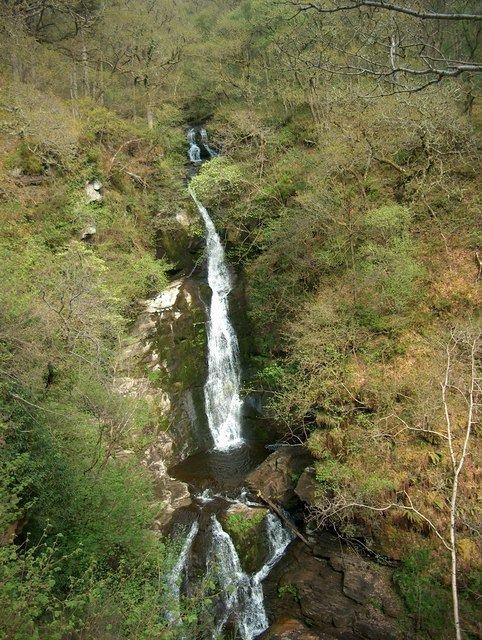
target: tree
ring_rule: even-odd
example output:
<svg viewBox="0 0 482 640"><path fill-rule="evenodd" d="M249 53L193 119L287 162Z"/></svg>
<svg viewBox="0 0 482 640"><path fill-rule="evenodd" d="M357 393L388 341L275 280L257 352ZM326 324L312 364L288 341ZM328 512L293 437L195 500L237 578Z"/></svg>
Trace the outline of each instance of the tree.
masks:
<svg viewBox="0 0 482 640"><path fill-rule="evenodd" d="M464 469L471 454L473 430L478 421L478 411L482 397L481 374L482 332L453 332L445 349L446 355L445 375L441 383L441 408L443 416L444 427L440 429L432 429L424 423L417 425L411 425L398 416L391 416L400 426L388 434L380 434L394 439L406 432L420 436L434 437L445 443L449 461L449 475L444 498L446 507L444 511L445 527L443 528L429 515L418 509L407 490L396 493L396 501L383 505L366 504L348 499L341 494L321 507L316 507L313 512L313 517L319 526L335 521L340 514L349 510L367 510L382 513L395 509L410 513L430 529L450 555L452 600L455 635L456 640L462 640L463 635L459 607L458 576L458 535L461 529L476 531L476 527L470 524L462 517L463 509L460 492Z"/></svg>
<svg viewBox="0 0 482 640"><path fill-rule="evenodd" d="M295 16L304 16L314 23L312 29L316 34L318 48L323 53L317 58L304 58L306 63L329 73L371 78L377 82L377 94L415 92L447 79L482 72L482 61L476 59L479 46L482 26L482 13L477 11L478 3L470 0L460 3L466 10L454 10L450 2L430 3L434 8L425 8L424 2L400 3L381 0L334 0L322 2L305 2L301 0L289 0L284 3L295 9ZM313 21L313 13L318 17Z"/></svg>
<svg viewBox="0 0 482 640"><path fill-rule="evenodd" d="M149 128L152 129L154 125L154 107L159 98L159 94L167 76L181 62L183 38L176 28L174 12L168 3L159 3L152 0L142 0L141 2L129 3L127 8L120 9L116 3L106 10L103 20L105 27L104 33L106 54L103 63L114 72L120 74L127 78L135 93L141 92L143 105Z"/></svg>

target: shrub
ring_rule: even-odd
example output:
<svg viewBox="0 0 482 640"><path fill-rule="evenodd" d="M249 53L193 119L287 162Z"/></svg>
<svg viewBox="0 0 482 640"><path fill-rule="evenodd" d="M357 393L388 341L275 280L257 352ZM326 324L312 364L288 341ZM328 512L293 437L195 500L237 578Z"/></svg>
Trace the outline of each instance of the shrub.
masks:
<svg viewBox="0 0 482 640"><path fill-rule="evenodd" d="M386 242L395 237L405 237L408 233L411 220L411 213L407 208L396 204L391 204L366 212L363 218L363 228L368 239L378 242Z"/></svg>
<svg viewBox="0 0 482 640"><path fill-rule="evenodd" d="M5 164L7 168L15 169L17 168L27 175L33 175L42 174L44 167L42 159L36 151L26 141L22 141L17 147L14 153L11 154L7 159Z"/></svg>
<svg viewBox="0 0 482 640"><path fill-rule="evenodd" d="M239 166L235 165L225 158L218 157L203 165L201 171L191 180L191 185L198 198L202 201L205 206L209 206L215 203L218 207L221 202L230 201L240 194L243 187L243 175Z"/></svg>

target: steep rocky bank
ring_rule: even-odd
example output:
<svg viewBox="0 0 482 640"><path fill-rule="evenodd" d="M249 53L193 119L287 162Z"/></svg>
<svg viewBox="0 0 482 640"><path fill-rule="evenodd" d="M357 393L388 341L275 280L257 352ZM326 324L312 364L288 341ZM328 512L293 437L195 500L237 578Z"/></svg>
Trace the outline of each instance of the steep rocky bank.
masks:
<svg viewBox="0 0 482 640"><path fill-rule="evenodd" d="M171 477L168 472L168 467L181 461L196 449L196 439L199 435L198 417L200 413L195 405L202 391L198 379L202 379L203 357L202 341L198 341L201 309L201 301L195 297L197 291L188 278L182 277L171 282L169 286L154 297L142 302L142 310L132 330L130 341L120 356L114 385L119 394L143 398L157 416L157 429L145 434L149 444L145 451L143 463L153 474L156 494L162 506L155 524L157 529L162 530L169 525L176 511L192 504L188 485ZM122 456L129 455L130 451L120 450L117 455Z"/></svg>

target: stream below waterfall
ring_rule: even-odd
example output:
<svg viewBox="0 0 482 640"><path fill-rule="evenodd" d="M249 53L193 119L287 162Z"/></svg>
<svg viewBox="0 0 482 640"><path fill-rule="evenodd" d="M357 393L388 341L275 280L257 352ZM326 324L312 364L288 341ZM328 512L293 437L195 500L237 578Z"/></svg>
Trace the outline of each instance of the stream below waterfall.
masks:
<svg viewBox="0 0 482 640"><path fill-rule="evenodd" d="M207 281L212 296L206 304L207 325L207 378L204 382L204 403L210 438L203 448L169 470L174 478L188 483L194 504L180 512L173 528L181 532L182 540L178 559L167 582L175 602L179 602L183 589L188 591L191 582L207 575L217 584L216 597L212 605L211 628L202 638L220 639L225 629L235 631L237 639L254 640L269 627L264 602L263 581L282 556L293 538L292 533L286 529L278 516L271 512L244 488L244 478L269 454L264 445L255 442L243 422L243 402L240 391L241 367L237 336L230 320L229 297L233 285L231 272L226 260L222 241L208 212L192 190L188 188L205 228ZM260 540L253 539L251 545L259 545L265 551L261 565L251 573L245 570L232 539L223 526L227 509L259 509L263 517L260 526ZM187 134L190 175L204 162L218 155L218 151L209 142L206 129L192 127ZM175 606L167 616L173 626L178 623L180 608Z"/></svg>

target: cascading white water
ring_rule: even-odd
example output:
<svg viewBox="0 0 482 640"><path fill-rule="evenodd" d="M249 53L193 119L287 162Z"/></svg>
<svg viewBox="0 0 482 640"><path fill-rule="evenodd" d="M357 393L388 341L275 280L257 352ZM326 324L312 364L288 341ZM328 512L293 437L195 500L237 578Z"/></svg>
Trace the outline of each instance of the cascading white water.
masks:
<svg viewBox="0 0 482 640"><path fill-rule="evenodd" d="M229 320L228 296L232 286L221 241L207 210L198 199L191 187L189 191L205 224L208 268L208 283L212 291L207 330L208 346L208 374L204 389L206 413L215 449L223 451L244 445L241 428L240 368L237 337ZM207 561L207 571L216 575L220 593L218 606L214 618L212 637L217 639L231 616L242 640L252 640L269 626L264 604L262 582L279 559L292 539L291 533L284 529L280 519L270 512L265 519L268 548L268 558L257 574L249 575L244 572L232 540L221 526L215 515L211 516L210 539ZM221 498L224 502L260 506L250 501L245 489L235 501L227 495L213 493L209 488L195 498L202 506ZM188 132L189 156L193 164L201 161L200 149L196 142L196 131L192 129ZM183 571L192 542L197 532L191 529L176 567ZM212 158L218 154L209 145L206 131L201 128L200 133L203 146ZM179 586L173 583L176 597L179 602Z"/></svg>
<svg viewBox="0 0 482 640"><path fill-rule="evenodd" d="M294 538L294 534L283 526L281 519L274 514L269 512L266 517L265 521L266 525L269 553L267 562L263 566L255 575L253 580L260 583L265 579L273 567L283 555L285 550L288 545Z"/></svg>
<svg viewBox="0 0 482 640"><path fill-rule="evenodd" d="M196 133L195 129L189 129L187 136L189 145L188 153L190 161L194 163L201 163L201 152L200 148L196 143Z"/></svg>
<svg viewBox="0 0 482 640"><path fill-rule="evenodd" d="M286 548L293 538L290 532L283 528L281 521L274 514L270 513L265 518L269 551L268 559L257 573L250 577L243 571L234 545L229 535L223 530L216 517L212 515L212 532L211 555L208 565L208 569L215 569L219 583L223 605L222 615L216 622L213 638L218 637L230 615L234 613L238 630L243 640L251 640L266 630L269 625L264 605L264 597L262 583L273 567L282 556Z"/></svg>
<svg viewBox="0 0 482 640"><path fill-rule="evenodd" d="M183 573L187 563L192 544L199 530L199 525L197 521L194 521L182 546L181 551L177 560L171 571L167 577L167 586L170 594L172 594L172 606L171 610L167 612L166 616L171 624L178 624L180 617L180 592Z"/></svg>
<svg viewBox="0 0 482 640"><path fill-rule="evenodd" d="M249 578L243 571L234 545L230 537L222 528L214 514L211 521L211 529L212 535L210 553L208 560L208 573L215 572L219 582L220 596L223 605L220 617L215 622L215 627L213 631L213 638L217 638L222 630L232 611L242 614L242 606L241 597L243 593L249 590Z"/></svg>
<svg viewBox="0 0 482 640"><path fill-rule="evenodd" d="M208 136L206 129L202 128L203 129L200 129L201 140L204 147L208 153L210 157L210 158L214 158L218 156L219 155L217 151L216 151L209 145L209 141Z"/></svg>
<svg viewBox="0 0 482 640"><path fill-rule="evenodd" d="M215 450L226 450L241 446L244 442L241 433L240 369L237 337L229 320L228 297L231 290L231 279L225 260L224 250L214 225L206 209L197 198L193 190L188 189L200 213L205 225L208 262L208 283L212 292L207 330L208 344L208 375L204 390L206 410L209 428L213 438Z"/></svg>

